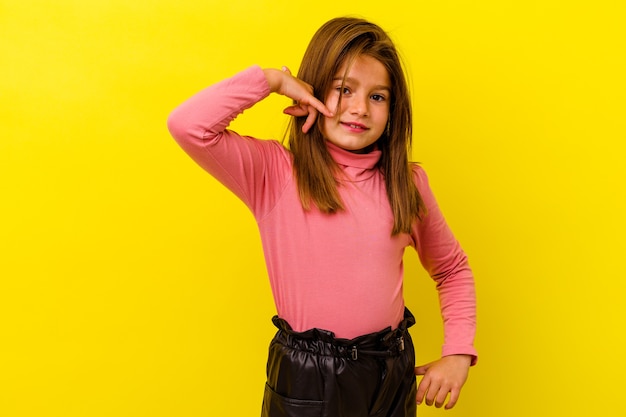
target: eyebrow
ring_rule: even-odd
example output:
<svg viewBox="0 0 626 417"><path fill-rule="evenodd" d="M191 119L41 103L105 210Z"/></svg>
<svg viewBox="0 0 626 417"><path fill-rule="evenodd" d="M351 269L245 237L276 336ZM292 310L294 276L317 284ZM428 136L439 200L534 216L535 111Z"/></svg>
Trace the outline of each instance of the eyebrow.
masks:
<svg viewBox="0 0 626 417"><path fill-rule="evenodd" d="M375 85L373 89L374 90L386 90L391 93L391 87L386 85ZM355 78L348 77L344 79L346 83L351 82L349 83L354 83L358 84L358 82ZM332 82L339 81L344 81L343 77L335 77Z"/></svg>

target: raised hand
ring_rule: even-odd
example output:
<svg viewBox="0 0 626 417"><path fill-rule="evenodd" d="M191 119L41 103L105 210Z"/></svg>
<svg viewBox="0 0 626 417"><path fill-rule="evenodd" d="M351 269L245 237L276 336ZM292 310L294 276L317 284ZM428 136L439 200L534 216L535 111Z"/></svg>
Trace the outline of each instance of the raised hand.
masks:
<svg viewBox="0 0 626 417"><path fill-rule="evenodd" d="M296 117L307 117L302 129L305 134L313 126L319 112L328 117L333 117L333 113L320 101L313 95L313 87L299 79L293 76L287 67L283 67L282 70L272 69L263 69L270 87L270 91L283 95L290 98L296 103L284 109L284 113Z"/></svg>

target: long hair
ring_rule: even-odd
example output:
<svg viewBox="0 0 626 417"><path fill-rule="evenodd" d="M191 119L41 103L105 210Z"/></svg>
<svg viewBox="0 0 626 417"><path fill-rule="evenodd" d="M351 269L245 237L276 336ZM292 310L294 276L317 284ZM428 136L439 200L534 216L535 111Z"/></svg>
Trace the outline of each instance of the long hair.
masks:
<svg viewBox="0 0 626 417"><path fill-rule="evenodd" d="M386 33L378 26L362 19L343 17L328 21L314 35L305 53L297 77L313 87L316 98L323 102L331 87L336 74L345 63L348 69L357 56L366 55L374 58L383 64L388 72L391 83L391 95L390 112L386 132L377 140L376 144L382 153L377 166L384 176L387 196L394 216L392 235L410 231L413 224L425 211L423 201L413 181L411 166L408 159L412 141L412 112L408 88L401 62L394 44ZM294 172L303 208L310 209L311 202L322 212L333 213L344 209L337 187L336 176L338 169L327 148L321 126L321 114L315 125L305 134L301 132L305 117L299 117L292 120L288 131L289 147L294 157Z"/></svg>

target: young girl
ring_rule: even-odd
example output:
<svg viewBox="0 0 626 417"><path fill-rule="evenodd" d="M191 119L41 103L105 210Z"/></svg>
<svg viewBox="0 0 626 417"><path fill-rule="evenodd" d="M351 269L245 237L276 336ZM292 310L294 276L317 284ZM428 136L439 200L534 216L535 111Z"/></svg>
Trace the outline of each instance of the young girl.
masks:
<svg viewBox="0 0 626 417"><path fill-rule="evenodd" d="M473 278L467 258L445 222L430 189L424 169L408 161L412 132L411 108L405 78L395 47L384 30L362 19L338 18L325 23L312 38L296 78L286 69L264 69L254 66L200 92L173 111L168 121L169 130L183 149L202 167L232 191L249 207L258 223L277 313L273 320L278 330L270 345L262 415L268 417L299 417L416 416L416 404L454 407L471 366L477 358L473 343L475 328L475 300ZM444 321L445 338L441 360L415 368L413 343L407 330L415 321L403 302L403 253L407 245L415 248L423 265L436 282ZM289 133L289 150L276 141L258 140L226 129L232 119L273 92L289 97L295 102L284 111L293 117ZM415 375L423 375L418 388Z"/></svg>

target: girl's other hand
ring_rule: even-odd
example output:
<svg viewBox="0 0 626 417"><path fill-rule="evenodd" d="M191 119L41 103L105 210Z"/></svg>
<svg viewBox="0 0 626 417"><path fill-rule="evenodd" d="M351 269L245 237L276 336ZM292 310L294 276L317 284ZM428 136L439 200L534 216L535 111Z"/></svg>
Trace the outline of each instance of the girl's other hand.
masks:
<svg viewBox="0 0 626 417"><path fill-rule="evenodd" d="M320 101L313 95L313 87L292 75L287 67L283 67L282 70L270 69L263 69L271 91L288 97L295 101L295 104L284 109L283 113L296 117L308 116L302 128L303 133L308 132L313 125L319 112L328 117L333 117L333 113Z"/></svg>
<svg viewBox="0 0 626 417"><path fill-rule="evenodd" d="M416 399L417 404L421 404L424 399L427 405L432 406L433 404L438 408L442 407L449 393L449 399L444 409L451 409L456 404L462 387L467 379L471 362L471 356L467 355L450 355L425 365L421 366L415 368L415 375L424 375L418 387Z"/></svg>

